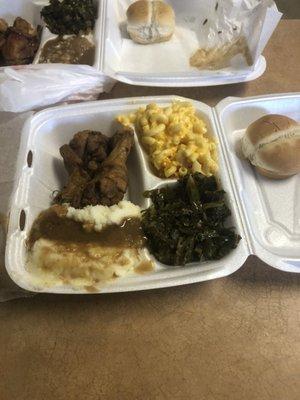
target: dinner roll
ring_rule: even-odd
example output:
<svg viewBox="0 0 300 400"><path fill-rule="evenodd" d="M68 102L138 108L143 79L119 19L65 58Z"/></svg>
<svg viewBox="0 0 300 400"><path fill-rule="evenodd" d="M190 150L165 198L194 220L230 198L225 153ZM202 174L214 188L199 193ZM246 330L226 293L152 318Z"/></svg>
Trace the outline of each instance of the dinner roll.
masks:
<svg viewBox="0 0 300 400"><path fill-rule="evenodd" d="M175 15L172 7L162 1L139 0L130 5L127 11L127 20L128 18L127 30L132 40L141 44L147 44L161 42L169 40L174 32L175 24Z"/></svg>
<svg viewBox="0 0 300 400"><path fill-rule="evenodd" d="M300 172L300 126L295 120L281 115L271 114L262 117L249 126L242 140L242 150L245 156L256 168L259 173L270 178L277 179L282 179L291 176Z"/></svg>

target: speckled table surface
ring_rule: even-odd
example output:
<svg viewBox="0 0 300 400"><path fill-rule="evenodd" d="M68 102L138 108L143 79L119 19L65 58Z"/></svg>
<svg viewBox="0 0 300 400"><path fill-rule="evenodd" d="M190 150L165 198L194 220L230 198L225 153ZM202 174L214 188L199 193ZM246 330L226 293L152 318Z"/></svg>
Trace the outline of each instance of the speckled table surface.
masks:
<svg viewBox="0 0 300 400"><path fill-rule="evenodd" d="M281 272L266 265L252 255L238 272L229 277L199 284L153 291L112 295L62 296L39 295L33 298L16 300L0 304L0 400L102 400L169 399L226 400L297 400L300 392L300 289L300 275ZM268 64L266 73L258 80L244 84L210 88L162 89L135 87L119 84L104 98L161 94L176 94L201 100L213 105L225 96L248 96L268 93L300 91L300 20L281 22L265 52Z"/></svg>

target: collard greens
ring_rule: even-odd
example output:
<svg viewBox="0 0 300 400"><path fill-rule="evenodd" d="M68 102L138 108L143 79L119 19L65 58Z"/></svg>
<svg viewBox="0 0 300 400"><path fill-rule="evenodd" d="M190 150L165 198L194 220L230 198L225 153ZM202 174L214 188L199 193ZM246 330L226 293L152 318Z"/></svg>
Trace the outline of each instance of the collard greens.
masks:
<svg viewBox="0 0 300 400"><path fill-rule="evenodd" d="M198 172L181 178L174 186L168 186L146 192L145 196L152 200L152 205L147 209L143 211L142 224L148 247L157 260L168 265L184 265L188 263L203 260L215 260L223 257L236 247L241 237L234 232L233 227L225 227L225 221L232 214L225 201L225 191L219 189L215 177L206 177Z"/></svg>
<svg viewBox="0 0 300 400"><path fill-rule="evenodd" d="M63 35L66 34L73 34L86 33L93 29L97 13L92 0L50 0L50 4L42 8L41 15L50 31L55 34Z"/></svg>

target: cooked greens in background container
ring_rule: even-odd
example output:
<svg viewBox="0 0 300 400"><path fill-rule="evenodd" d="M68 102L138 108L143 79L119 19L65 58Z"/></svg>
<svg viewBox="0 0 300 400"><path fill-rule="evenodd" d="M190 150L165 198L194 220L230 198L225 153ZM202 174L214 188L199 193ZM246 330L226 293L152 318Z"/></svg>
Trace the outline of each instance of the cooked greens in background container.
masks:
<svg viewBox="0 0 300 400"><path fill-rule="evenodd" d="M93 29L94 27L97 14L97 9L92 0L50 0L50 4L42 8L41 15L46 25L51 32L59 35L87 33Z"/></svg>
<svg viewBox="0 0 300 400"><path fill-rule="evenodd" d="M95 45L94 46L93 31L98 11L92 0L50 0L50 4L42 8L41 12L41 16L48 30L53 34L60 35L56 38L47 40L44 44L37 59L38 63L53 63L82 64L93 65L94 61Z"/></svg>
<svg viewBox="0 0 300 400"><path fill-rule="evenodd" d="M101 70L101 51L100 47L102 31L102 2L87 0L64 0L64 2L50 1L36 0L15 0L11 2L0 2L0 18L6 20L8 24L13 24L15 17L21 16L35 28L41 25L42 29L40 45L35 54L31 64L20 67L0 67L0 110L6 111L19 112L35 109L63 101L95 100L101 92L110 90L115 82L109 77L104 75ZM0 39L1 37L1 23L0 25Z"/></svg>

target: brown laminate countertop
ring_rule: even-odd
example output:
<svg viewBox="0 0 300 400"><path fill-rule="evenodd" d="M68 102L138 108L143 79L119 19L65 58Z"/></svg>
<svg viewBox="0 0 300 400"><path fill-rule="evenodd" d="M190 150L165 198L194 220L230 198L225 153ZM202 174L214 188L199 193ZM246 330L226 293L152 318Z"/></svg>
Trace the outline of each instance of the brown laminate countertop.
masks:
<svg viewBox="0 0 300 400"><path fill-rule="evenodd" d="M160 400L194 399L207 400L298 400L300 395L300 275L281 272L266 265L252 255L242 268L229 277L193 285L143 292L107 295L63 296L39 295L29 299L22 299L0 304L0 400ZM213 105L226 96L242 97L270 93L300 91L300 20L283 20L279 25L264 53L268 62L267 70L262 77L252 82L219 87L172 89L137 87L117 84L111 93L100 96L104 98L166 94L176 94L200 100Z"/></svg>

